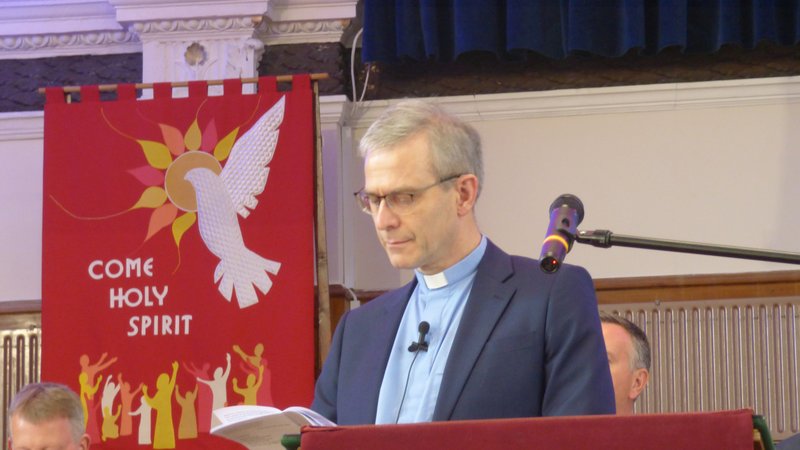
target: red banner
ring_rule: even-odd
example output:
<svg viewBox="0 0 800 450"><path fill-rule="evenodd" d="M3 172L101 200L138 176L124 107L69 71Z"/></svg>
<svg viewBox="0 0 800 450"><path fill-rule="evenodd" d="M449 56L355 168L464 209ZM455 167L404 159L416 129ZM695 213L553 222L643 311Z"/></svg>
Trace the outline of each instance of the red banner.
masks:
<svg viewBox="0 0 800 450"><path fill-rule="evenodd" d="M313 99L309 76L297 76L289 91L277 91L275 78L261 78L257 94L243 94L240 80L226 80L222 96L208 96L206 82L191 82L187 98L172 98L170 84L156 84L152 100L136 100L134 85L120 85L116 101L100 101L98 87L83 87L78 103L65 103L62 89L48 89L45 111L43 238L42 379L65 383L80 393L88 431L99 448L224 448L225 443L209 434L212 407L256 403L280 407L310 404L314 384Z"/></svg>

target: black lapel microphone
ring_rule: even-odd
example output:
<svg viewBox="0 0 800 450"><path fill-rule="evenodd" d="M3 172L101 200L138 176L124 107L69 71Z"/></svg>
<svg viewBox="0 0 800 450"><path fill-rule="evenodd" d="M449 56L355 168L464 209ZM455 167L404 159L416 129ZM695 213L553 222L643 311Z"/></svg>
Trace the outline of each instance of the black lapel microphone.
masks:
<svg viewBox="0 0 800 450"><path fill-rule="evenodd" d="M425 337L431 327L427 321L421 321L418 327L419 335L417 342L412 342L408 349L409 352L426 351L428 350L428 344L425 340Z"/></svg>

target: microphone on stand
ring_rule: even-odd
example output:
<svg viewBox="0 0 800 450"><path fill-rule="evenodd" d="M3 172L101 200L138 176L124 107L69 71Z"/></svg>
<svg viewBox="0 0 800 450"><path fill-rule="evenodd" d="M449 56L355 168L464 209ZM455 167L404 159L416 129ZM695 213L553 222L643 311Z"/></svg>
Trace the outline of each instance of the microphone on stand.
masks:
<svg viewBox="0 0 800 450"><path fill-rule="evenodd" d="M544 239L540 256L540 266L543 271L551 274L558 271L566 255L570 251L577 232L577 227L584 218L584 207L579 198L570 194L562 194L550 205L550 221L546 235Z"/></svg>

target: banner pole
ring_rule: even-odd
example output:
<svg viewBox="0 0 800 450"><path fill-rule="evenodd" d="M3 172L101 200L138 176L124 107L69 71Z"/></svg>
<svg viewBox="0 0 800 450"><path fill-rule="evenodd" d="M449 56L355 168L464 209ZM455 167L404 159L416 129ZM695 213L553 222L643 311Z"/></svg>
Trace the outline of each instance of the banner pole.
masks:
<svg viewBox="0 0 800 450"><path fill-rule="evenodd" d="M320 80L329 79L329 73L314 73L309 75L314 84ZM102 84L98 86L98 90L102 92L116 91L119 84ZM81 86L63 86L62 88L65 93L73 93L80 92ZM155 83L137 83L134 85L136 89L152 89ZM280 75L276 77L276 82L292 82L292 75ZM189 81L177 81L169 83L173 87L189 87ZM249 78L241 78L242 82L247 84L258 83L259 77L251 77ZM222 85L225 80L205 80L209 86ZM36 89L38 93L44 95L46 88L42 87Z"/></svg>
<svg viewBox="0 0 800 450"><path fill-rule="evenodd" d="M317 284L317 327L318 337L317 364L316 373L320 372L329 350L331 337L331 320L327 249L323 175L322 139L321 130L319 94L318 81L312 78L315 125L314 123L315 145L315 221Z"/></svg>

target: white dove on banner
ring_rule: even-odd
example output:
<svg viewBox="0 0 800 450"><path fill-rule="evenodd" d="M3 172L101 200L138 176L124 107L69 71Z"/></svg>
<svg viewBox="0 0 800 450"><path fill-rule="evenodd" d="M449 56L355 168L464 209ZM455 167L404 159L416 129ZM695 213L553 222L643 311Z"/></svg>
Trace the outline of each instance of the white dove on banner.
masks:
<svg viewBox="0 0 800 450"><path fill-rule="evenodd" d="M224 167L219 175L206 168L195 168L186 173L185 178L194 187L197 203L198 224L201 237L208 249L221 260L214 271L214 283L219 282L219 291L229 302L234 290L240 308L251 306L259 302L255 287L265 294L272 288L272 281L267 273L276 275L280 268L280 263L265 258L246 248L238 220L237 213L246 219L259 202L255 197L263 192L269 171L268 165L274 154L284 113L285 101L283 96L245 133L235 143Z"/></svg>

